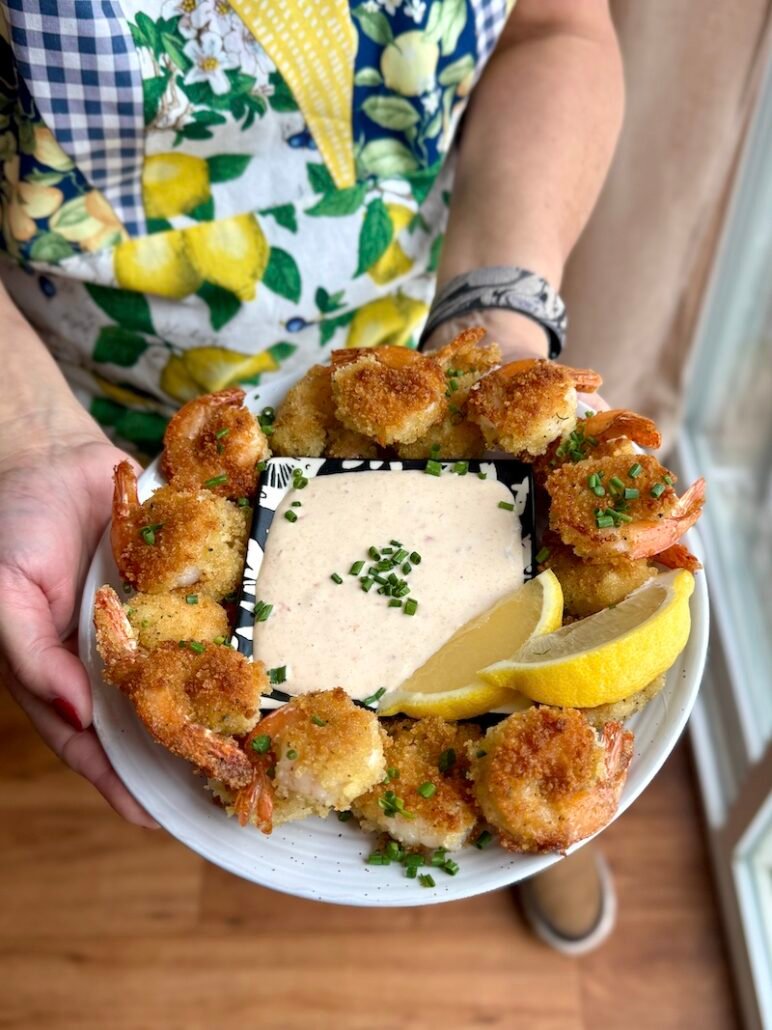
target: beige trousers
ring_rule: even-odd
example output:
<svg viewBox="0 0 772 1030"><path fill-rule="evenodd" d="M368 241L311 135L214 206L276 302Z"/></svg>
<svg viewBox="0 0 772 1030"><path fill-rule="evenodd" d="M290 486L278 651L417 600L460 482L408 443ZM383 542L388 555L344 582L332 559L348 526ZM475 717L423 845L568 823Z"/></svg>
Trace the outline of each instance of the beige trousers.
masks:
<svg viewBox="0 0 772 1030"><path fill-rule="evenodd" d="M611 5L624 57L627 100L625 124L609 178L593 216L568 265L563 290L570 318L566 359L571 365L595 367L604 375L604 396L614 406L632 407L658 420L668 445L673 436L685 387L684 368L747 123L769 48L772 5L769 0L612 0Z"/></svg>

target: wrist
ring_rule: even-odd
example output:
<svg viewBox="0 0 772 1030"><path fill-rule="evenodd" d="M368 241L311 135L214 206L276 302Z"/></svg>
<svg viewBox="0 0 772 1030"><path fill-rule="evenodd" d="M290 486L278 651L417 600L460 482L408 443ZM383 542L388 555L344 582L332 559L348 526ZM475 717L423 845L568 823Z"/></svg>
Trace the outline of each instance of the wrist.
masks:
<svg viewBox="0 0 772 1030"><path fill-rule="evenodd" d="M78 447L93 444L109 444L109 441L95 421L73 400L72 404L51 405L47 408L37 408L15 413L5 413L0 421L0 473L28 464L43 457L50 459Z"/></svg>
<svg viewBox="0 0 772 1030"><path fill-rule="evenodd" d="M422 349L427 353L438 349L448 343L464 329L477 326L481 326L486 329L490 340L498 343L501 349L503 363L523 358L544 358L548 356L549 342L546 332L539 324L521 313L505 309L492 308L470 312L439 324L426 341Z"/></svg>

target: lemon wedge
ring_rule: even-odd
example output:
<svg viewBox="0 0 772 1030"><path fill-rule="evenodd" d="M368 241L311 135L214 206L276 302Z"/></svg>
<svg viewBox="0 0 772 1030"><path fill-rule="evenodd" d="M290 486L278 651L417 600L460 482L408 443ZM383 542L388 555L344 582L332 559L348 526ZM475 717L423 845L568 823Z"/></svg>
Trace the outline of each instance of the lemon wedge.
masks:
<svg viewBox="0 0 772 1030"><path fill-rule="evenodd" d="M514 657L482 668L478 675L493 687L514 689L536 702L563 707L591 708L618 701L642 689L671 667L686 643L690 629L689 598L694 588L694 577L686 570L674 570L649 580L617 605L538 638L529 639Z"/></svg>
<svg viewBox="0 0 772 1030"><path fill-rule="evenodd" d="M402 712L414 718L434 715L451 720L474 717L513 701L514 695L507 685L482 681L475 672L489 660L512 656L528 639L551 632L561 625L563 606L562 593L558 579L551 570L547 570L498 601L493 606L464 625L423 665L416 670L401 686L384 697L379 705L379 715L387 716Z"/></svg>

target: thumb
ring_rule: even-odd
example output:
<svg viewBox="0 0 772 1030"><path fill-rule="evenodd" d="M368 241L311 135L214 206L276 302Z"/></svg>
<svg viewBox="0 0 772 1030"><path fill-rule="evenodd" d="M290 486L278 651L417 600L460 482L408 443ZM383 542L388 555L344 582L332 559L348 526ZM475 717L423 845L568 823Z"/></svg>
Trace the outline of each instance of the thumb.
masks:
<svg viewBox="0 0 772 1030"><path fill-rule="evenodd" d="M55 626L48 599L41 588L22 574L0 569L0 654L5 660L11 673L23 687L40 700L54 705L61 714L70 713L66 716L75 728L88 727L92 718L91 688L86 671L80 660L63 645Z"/></svg>

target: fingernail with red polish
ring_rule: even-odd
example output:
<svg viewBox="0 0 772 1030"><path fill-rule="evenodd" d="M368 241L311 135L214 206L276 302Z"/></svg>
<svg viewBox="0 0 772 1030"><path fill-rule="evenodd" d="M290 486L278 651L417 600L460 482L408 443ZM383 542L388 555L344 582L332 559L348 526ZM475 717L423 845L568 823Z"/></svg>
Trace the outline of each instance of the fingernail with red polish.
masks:
<svg viewBox="0 0 772 1030"><path fill-rule="evenodd" d="M66 699L57 697L52 700L51 705L60 717L62 718L78 732L82 731L83 727L75 707Z"/></svg>

